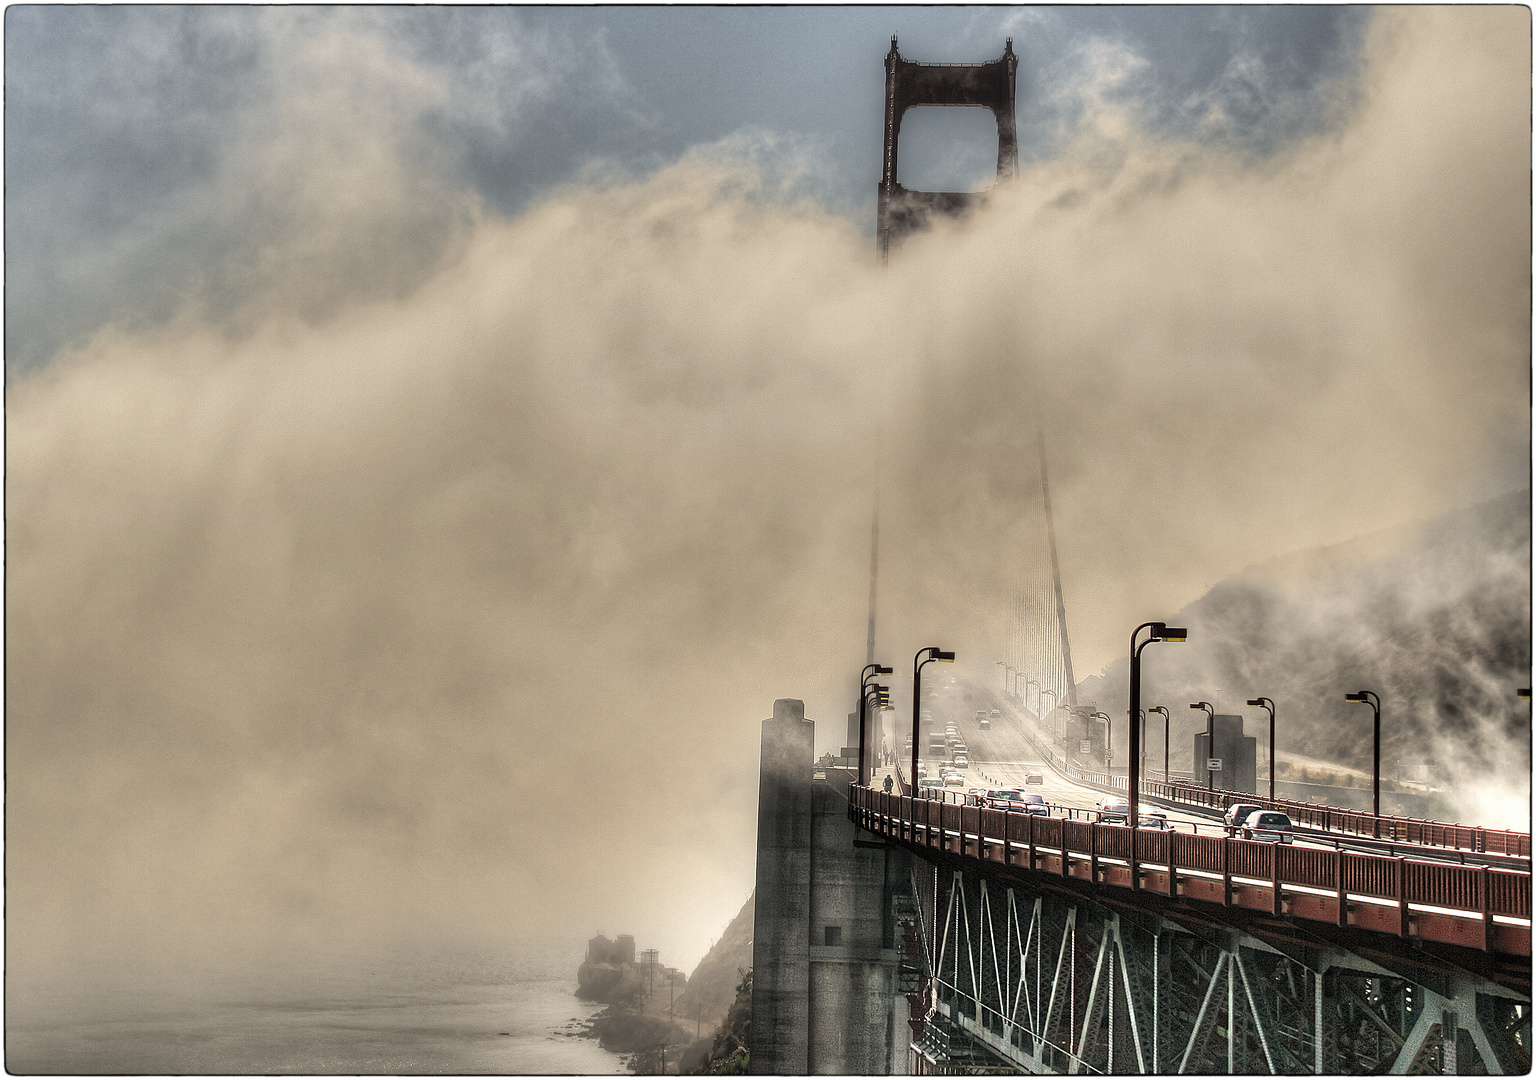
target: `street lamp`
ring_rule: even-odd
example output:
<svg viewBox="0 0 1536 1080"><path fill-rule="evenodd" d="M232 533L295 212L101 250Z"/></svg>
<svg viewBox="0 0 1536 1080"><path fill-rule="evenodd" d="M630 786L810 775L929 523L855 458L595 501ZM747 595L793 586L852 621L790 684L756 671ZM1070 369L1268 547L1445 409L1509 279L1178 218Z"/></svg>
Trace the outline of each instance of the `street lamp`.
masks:
<svg viewBox="0 0 1536 1080"><path fill-rule="evenodd" d="M1007 673L1008 669L1007 665L1002 661L997 661L994 663L1004 669L1004 690L1007 690L1008 677Z"/></svg>
<svg viewBox="0 0 1536 1080"><path fill-rule="evenodd" d="M1139 825L1140 735L1137 720L1140 709L1140 652L1149 644L1159 641L1182 642L1187 639L1187 628L1171 627L1162 622L1142 623L1134 629L1130 638L1131 646L1128 715L1129 738L1128 767L1128 824L1130 828L1130 865L1132 890L1139 890L1139 872L1136 856L1136 836ZM1150 630L1148 639L1138 644L1138 637L1143 629Z"/></svg>
<svg viewBox="0 0 1536 1080"><path fill-rule="evenodd" d="M859 704L859 749L857 783L862 787L865 782L866 743L867 712L866 707L869 694L869 679L874 676L891 674L893 669L874 663L865 665L861 673L861 688ZM877 687L880 692L887 688Z"/></svg>
<svg viewBox="0 0 1536 1080"><path fill-rule="evenodd" d="M1373 709L1373 816L1380 817L1379 792L1380 770L1380 697L1371 691L1362 690L1353 694L1345 694L1345 701L1370 704Z"/></svg>
<svg viewBox="0 0 1536 1080"><path fill-rule="evenodd" d="M872 683L869 684L861 701L861 707L870 703L871 696L873 698L873 705L877 711L890 708L889 687ZM865 756L861 746L860 765L860 783L864 784Z"/></svg>
<svg viewBox="0 0 1536 1080"><path fill-rule="evenodd" d="M951 651L943 651L935 647L927 647L918 651L914 657L914 673L912 719L913 738L911 784L915 795L916 791L919 747L920 688L921 668L929 662L953 662L955 654ZM932 654L925 659L921 659L924 653Z"/></svg>
<svg viewBox="0 0 1536 1080"><path fill-rule="evenodd" d="M1189 707L1193 710L1203 710L1208 714L1207 746L1208 758L1214 757L1214 709L1209 702L1191 703ZM1214 770L1208 769L1208 790L1214 791Z"/></svg>
<svg viewBox="0 0 1536 1080"><path fill-rule="evenodd" d="M1096 711L1090 714L1089 719L1101 719L1105 725L1105 768L1107 772L1111 769L1112 753L1111 738L1111 719L1108 714L1101 711Z"/></svg>
<svg viewBox="0 0 1536 1080"><path fill-rule="evenodd" d="M1041 711L1040 718L1043 723L1055 710L1056 692L1052 690L1046 689L1041 686L1038 692L1039 704ZM1043 702L1043 697L1048 694L1053 698L1053 709L1049 712L1044 711ZM1058 721L1053 732L1059 741L1063 738Z"/></svg>
<svg viewBox="0 0 1536 1080"><path fill-rule="evenodd" d="M1025 705L1026 711L1028 708L1028 687L1032 685L1035 686L1037 692L1036 699L1036 707L1037 717L1043 720L1043 716L1039 714L1039 709L1042 707L1043 703L1040 697L1040 685L1036 680L1030 679L1026 679Z"/></svg>
<svg viewBox="0 0 1536 1080"><path fill-rule="evenodd" d="M1169 746L1170 716L1167 707L1158 706L1148 708L1147 713L1161 713L1165 719L1165 756L1164 783L1170 783L1169 774Z"/></svg>
<svg viewBox="0 0 1536 1080"><path fill-rule="evenodd" d="M1248 707L1262 707L1267 710L1269 717L1269 798L1272 802L1275 798L1275 703L1265 696L1245 701Z"/></svg>

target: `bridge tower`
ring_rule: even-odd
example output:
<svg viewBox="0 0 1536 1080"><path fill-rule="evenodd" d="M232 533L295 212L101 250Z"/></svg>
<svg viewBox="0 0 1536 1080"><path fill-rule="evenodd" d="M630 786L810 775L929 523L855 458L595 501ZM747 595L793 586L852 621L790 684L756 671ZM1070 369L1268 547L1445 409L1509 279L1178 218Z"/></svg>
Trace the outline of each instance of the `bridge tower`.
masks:
<svg viewBox="0 0 1536 1080"><path fill-rule="evenodd" d="M900 56L895 35L885 60L886 80L883 169L878 198L878 235L882 261L887 260L891 244L928 226L933 215L961 216L984 200L984 193L915 191L904 188L897 180L899 136L903 114L910 108L920 106L964 106L989 108L994 114L998 128L997 180L1011 179L1017 172L1017 138L1014 107L1017 61L1009 37L1001 58L980 64L948 64L912 62Z"/></svg>

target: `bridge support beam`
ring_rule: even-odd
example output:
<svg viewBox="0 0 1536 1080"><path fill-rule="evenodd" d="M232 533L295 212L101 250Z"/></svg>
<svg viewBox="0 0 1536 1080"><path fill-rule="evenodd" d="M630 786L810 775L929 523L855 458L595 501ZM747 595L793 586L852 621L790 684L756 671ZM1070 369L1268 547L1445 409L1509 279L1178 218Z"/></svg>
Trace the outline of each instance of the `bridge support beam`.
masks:
<svg viewBox="0 0 1536 1080"><path fill-rule="evenodd" d="M1195 903L1159 914L1116 894L1047 874L1026 875L1000 862L994 871L948 852L914 852L914 864L935 867L941 887L935 909L934 1011L915 1047L928 1071L952 1072L1013 1070L1037 1073L1173 1072L1195 1074L1278 1074L1366 1075L1431 1071L1524 1073L1530 1069L1530 997L1462 970L1423 969L1427 985L1402 964L1395 970L1343 946L1279 924L1226 922L1214 906Z"/></svg>

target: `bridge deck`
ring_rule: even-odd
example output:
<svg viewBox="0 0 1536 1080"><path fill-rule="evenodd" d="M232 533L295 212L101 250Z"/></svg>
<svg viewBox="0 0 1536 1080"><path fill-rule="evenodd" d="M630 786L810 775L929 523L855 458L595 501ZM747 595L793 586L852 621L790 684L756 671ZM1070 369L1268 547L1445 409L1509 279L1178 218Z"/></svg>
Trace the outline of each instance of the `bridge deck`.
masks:
<svg viewBox="0 0 1536 1080"><path fill-rule="evenodd" d="M1294 918L1525 957L1531 956L1531 873L1340 851L1144 829L1133 829L939 802L854 786L849 791L850 815L861 827L912 848L940 851L985 863L1172 897L1188 898Z"/></svg>

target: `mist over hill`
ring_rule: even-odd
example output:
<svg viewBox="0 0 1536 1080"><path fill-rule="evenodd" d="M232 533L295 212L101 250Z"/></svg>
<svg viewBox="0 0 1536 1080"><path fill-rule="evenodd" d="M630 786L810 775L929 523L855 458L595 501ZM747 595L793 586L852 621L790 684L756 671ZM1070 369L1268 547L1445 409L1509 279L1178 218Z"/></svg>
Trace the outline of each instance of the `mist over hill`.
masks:
<svg viewBox="0 0 1536 1080"><path fill-rule="evenodd" d="M1143 653L1143 705L1166 705L1172 713L1172 768L1190 766L1192 733L1204 717L1187 709L1190 701L1210 700L1224 713L1248 713L1247 731L1263 740L1267 727L1263 710L1245 710L1244 701L1264 694L1277 704L1277 753L1283 761L1288 752L1370 771L1372 731L1370 709L1343 701L1346 692L1373 689L1381 698L1383 775L1421 765L1468 822L1526 829L1530 823L1531 703L1516 697L1516 688L1531 685L1531 491L1526 488L1447 515L1367 534L1349 542L1277 558L1222 581L1168 621L1189 626L1188 643L1152 646ZM1079 685L1079 699L1123 719L1127 700L1129 659L1121 659ZM1126 747L1122 719L1114 740L1121 762ZM1156 716L1147 735L1151 746L1161 746Z"/></svg>

